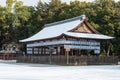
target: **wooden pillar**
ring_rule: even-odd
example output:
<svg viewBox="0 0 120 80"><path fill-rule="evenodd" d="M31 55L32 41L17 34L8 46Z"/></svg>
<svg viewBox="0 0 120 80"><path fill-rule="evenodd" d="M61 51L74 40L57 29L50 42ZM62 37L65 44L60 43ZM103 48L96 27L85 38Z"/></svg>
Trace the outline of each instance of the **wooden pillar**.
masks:
<svg viewBox="0 0 120 80"><path fill-rule="evenodd" d="M43 56L44 54L44 48L43 46L42 50Z"/></svg>
<svg viewBox="0 0 120 80"><path fill-rule="evenodd" d="M71 49L71 54L73 58L73 49Z"/></svg>
<svg viewBox="0 0 120 80"><path fill-rule="evenodd" d="M79 48L79 57L81 54L81 50Z"/></svg>
<svg viewBox="0 0 120 80"><path fill-rule="evenodd" d="M67 64L69 64L69 51L65 51L67 52Z"/></svg>
<svg viewBox="0 0 120 80"><path fill-rule="evenodd" d="M60 46L58 46L57 49L58 57L60 54Z"/></svg>
<svg viewBox="0 0 120 80"><path fill-rule="evenodd" d="M41 47L41 55L43 55L43 47Z"/></svg>
<svg viewBox="0 0 120 80"><path fill-rule="evenodd" d="M43 46L43 55L45 55L45 48Z"/></svg>
<svg viewBox="0 0 120 80"><path fill-rule="evenodd" d="M32 48L32 55L34 55L34 48Z"/></svg>
<svg viewBox="0 0 120 80"><path fill-rule="evenodd" d="M57 60L59 64L61 62L60 53L60 46L58 46L57 49L57 53L58 59Z"/></svg>
<svg viewBox="0 0 120 80"><path fill-rule="evenodd" d="M52 49L50 49L50 64L52 64Z"/></svg>
<svg viewBox="0 0 120 80"><path fill-rule="evenodd" d="M44 53L46 56L46 48L44 48Z"/></svg>
<svg viewBox="0 0 120 80"><path fill-rule="evenodd" d="M58 47L56 47L56 54L58 57Z"/></svg>
<svg viewBox="0 0 120 80"><path fill-rule="evenodd" d="M40 49L38 46L38 55L40 55L39 53L39 49Z"/></svg>
<svg viewBox="0 0 120 80"><path fill-rule="evenodd" d="M69 64L69 54L70 48L66 48L66 63Z"/></svg>
<svg viewBox="0 0 120 80"><path fill-rule="evenodd" d="M40 56L42 52L41 53L42 50L40 46L39 51Z"/></svg>

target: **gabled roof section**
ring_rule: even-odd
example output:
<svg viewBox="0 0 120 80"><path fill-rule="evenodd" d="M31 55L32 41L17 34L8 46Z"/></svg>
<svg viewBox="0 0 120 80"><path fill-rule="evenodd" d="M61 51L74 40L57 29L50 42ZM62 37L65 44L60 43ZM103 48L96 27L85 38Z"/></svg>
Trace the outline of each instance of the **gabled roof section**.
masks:
<svg viewBox="0 0 120 80"><path fill-rule="evenodd" d="M45 24L45 27L48 27L56 25L62 24L73 21L77 20L81 21L86 19L85 15L80 15L82 16L79 16L72 18L60 21L48 24Z"/></svg>
<svg viewBox="0 0 120 80"><path fill-rule="evenodd" d="M99 32L94 29L87 21L88 20L84 20L83 22L73 29L68 32L71 32L84 33L97 34L99 34Z"/></svg>
<svg viewBox="0 0 120 80"><path fill-rule="evenodd" d="M68 19L61 21L49 24L46 24L45 27L46 28L44 28L39 32L31 37L30 37L26 39L20 40L20 42L30 42L42 40L46 39L50 39L58 37L63 34L65 34L71 36L82 38L88 38L86 37L93 39L93 38L96 39L111 39L114 37L104 36L104 38L102 38L103 36L98 35L99 33L86 22L86 18L85 15L81 15L81 16L76 17L69 19ZM78 28L80 27L78 26L83 27L80 25L85 24L87 29L85 31L83 30L79 30L81 31L77 33L73 30L76 30ZM92 35L94 36L89 36L89 34L96 34L96 36ZM82 35L86 35L85 37ZM88 34L85 33L90 33ZM88 32L87 30L88 28ZM84 32L81 32L82 31Z"/></svg>
<svg viewBox="0 0 120 80"><path fill-rule="evenodd" d="M113 39L115 37L112 37L100 34L95 34L83 33L75 33L71 32L68 32L64 33L65 35L78 38L93 39L97 39L102 40Z"/></svg>
<svg viewBox="0 0 120 80"><path fill-rule="evenodd" d="M26 39L20 40L20 42L28 42L44 39L53 38L59 36L64 33L74 28L84 21L85 17L85 15L83 15L81 16L76 17L69 19L68 19L61 21L49 24L46 24L45 27L46 28L44 28L39 32L31 37L30 37Z"/></svg>

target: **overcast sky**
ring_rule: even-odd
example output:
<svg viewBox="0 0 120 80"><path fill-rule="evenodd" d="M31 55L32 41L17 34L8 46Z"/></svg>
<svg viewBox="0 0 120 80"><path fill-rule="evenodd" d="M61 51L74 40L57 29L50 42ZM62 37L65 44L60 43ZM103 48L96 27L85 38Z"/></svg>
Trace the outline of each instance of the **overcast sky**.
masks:
<svg viewBox="0 0 120 80"><path fill-rule="evenodd" d="M37 2L40 0L20 0L18 1L23 1L24 3L24 5L33 6L37 5ZM6 1L7 0L0 0L0 5L4 6ZM75 1L73 0L62 0L60 1L69 3L71 1ZM91 2L95 0L79 0L82 1L84 1ZM51 0L42 0L40 1L48 2ZM120 1L120 0L114 0L116 1Z"/></svg>

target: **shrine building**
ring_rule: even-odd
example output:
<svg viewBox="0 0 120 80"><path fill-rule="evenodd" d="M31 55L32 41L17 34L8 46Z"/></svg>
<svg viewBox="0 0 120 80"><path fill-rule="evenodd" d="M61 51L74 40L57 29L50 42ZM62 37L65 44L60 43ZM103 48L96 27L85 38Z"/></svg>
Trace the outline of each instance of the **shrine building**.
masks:
<svg viewBox="0 0 120 80"><path fill-rule="evenodd" d="M19 41L26 44L26 51L27 51L26 55L32 55L41 56L42 59L42 56L46 56L50 57L48 61L48 62L52 63L52 57L55 56L59 57L60 56L67 56L67 58L74 55L78 56L82 55L86 55L90 53L93 54L100 54L101 49L100 46L101 41L104 41L113 39L115 37L111 37L106 35L101 34L97 31L95 30L93 26L92 26L88 23L85 15L81 15L81 16L76 17L60 21L48 24L45 24L44 28L39 32L32 36L26 39L21 40ZM67 65L69 62L70 61L67 61Z"/></svg>

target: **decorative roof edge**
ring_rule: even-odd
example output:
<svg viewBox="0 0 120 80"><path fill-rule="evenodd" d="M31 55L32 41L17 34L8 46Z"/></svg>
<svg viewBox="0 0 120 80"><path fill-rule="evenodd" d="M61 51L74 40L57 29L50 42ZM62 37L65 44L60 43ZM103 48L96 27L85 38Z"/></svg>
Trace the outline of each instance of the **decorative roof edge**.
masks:
<svg viewBox="0 0 120 80"><path fill-rule="evenodd" d="M55 22L49 24L45 24L44 27L47 27L60 24L72 21L77 20L79 19L80 21L86 19L86 16L84 15L80 15L82 16L79 16L67 19L61 21Z"/></svg>

